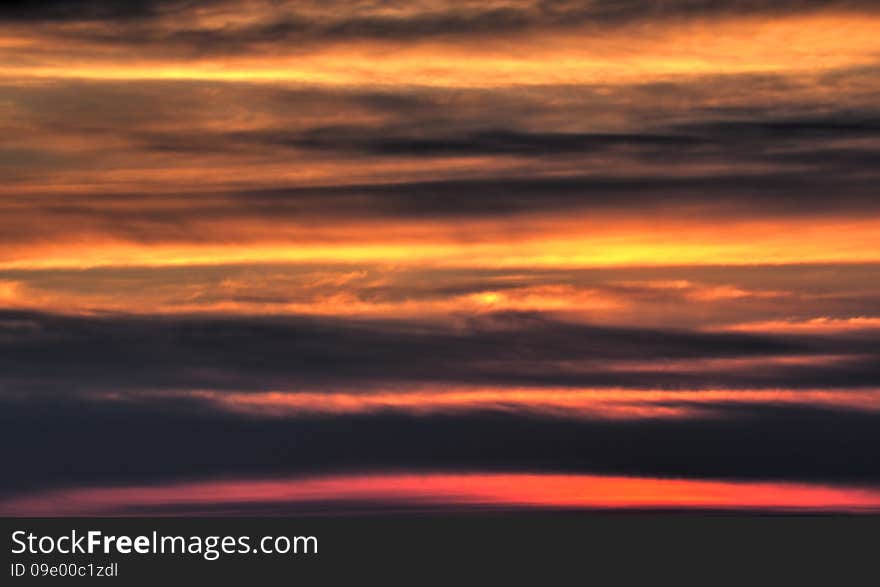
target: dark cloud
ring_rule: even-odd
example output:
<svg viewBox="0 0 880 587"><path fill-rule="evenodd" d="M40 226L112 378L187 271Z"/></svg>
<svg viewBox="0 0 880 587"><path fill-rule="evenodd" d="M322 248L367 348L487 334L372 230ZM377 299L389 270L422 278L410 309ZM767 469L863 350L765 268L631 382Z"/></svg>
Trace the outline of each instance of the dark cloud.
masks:
<svg viewBox="0 0 880 587"><path fill-rule="evenodd" d="M676 148L701 142L696 138L684 135L640 134L528 132L500 129L471 132L448 136L393 136L383 129L336 128L315 128L300 136L291 136L284 133L269 131L228 136L232 141L241 140L281 146L342 152L355 151L373 155L416 156L511 155L552 156L567 153L585 153L601 151L620 146L663 148Z"/></svg>
<svg viewBox="0 0 880 587"><path fill-rule="evenodd" d="M707 132L732 137L737 140L751 139L768 140L783 138L832 139L866 136L877 137L880 133L880 118L866 116L862 114L845 112L830 112L824 115L805 118L789 117L765 120L758 119L720 120L680 125L682 129L691 132Z"/></svg>
<svg viewBox="0 0 880 587"><path fill-rule="evenodd" d="M868 0L729 0L615 0L557 1L551 0L546 4L564 6L575 9L582 8L578 13L585 18L592 18L605 22L624 22L654 20L666 18L699 17L713 17L756 14L778 15L826 10L876 10L877 6Z"/></svg>
<svg viewBox="0 0 880 587"><path fill-rule="evenodd" d="M452 416L411 416L389 413L365 416L307 417L263 419L214 412L176 399L142 404L87 402L60 398L49 401L36 398L23 402L0 399L0 466L16 474L2 476L0 493L10 494L50 487L105 485L219 477L290 475L324 472L399 470L562 471L673 477L804 480L827 482L880 482L880 466L872 449L880 442L880 422L876 413L791 406L758 405L727 408L723 414L685 420L607 421L475 413Z"/></svg>
<svg viewBox="0 0 880 587"><path fill-rule="evenodd" d="M498 385L609 386L645 388L870 386L880 382L880 364L876 355L877 334L874 330L839 336L793 337L593 326L562 322L539 314L497 314L474 318L450 318L448 324L290 317L189 318L183 317L69 317L6 311L0 317L0 384L5 391L69 393L94 391L218 389L244 390L289 389L364 389L421 383ZM684 366L671 368L664 361L709 358L758 358L831 354L852 356L849 360L828 365L721 367L709 373ZM616 360L638 361L638 369L613 368Z"/></svg>
<svg viewBox="0 0 880 587"><path fill-rule="evenodd" d="M876 3L870 0L789 0L774 2L763 0L741 0L726 2L711 0L524 0L500 6L450 2L439 2L424 8L416 6L396 14L381 10L381 3L374 6L350 0L326 3L268 3L260 7L269 11L272 17L257 24L235 27L200 28L195 26L166 29L141 26L164 16L190 13L205 4L182 0L51 0L46 2L18 1L4 3L0 17L19 22L95 22L130 23L134 26L122 30L106 28L78 30L69 34L94 41L127 45L170 45L196 52L225 52L246 50L265 45L373 39L407 41L429 38L500 35L539 30L562 30L582 26L603 26L693 18L720 18L739 15L779 15L805 13L825 10L876 11ZM235 2L220 0L210 3L236 6Z"/></svg>
<svg viewBox="0 0 880 587"><path fill-rule="evenodd" d="M478 113L471 120L466 110L449 121L439 103L430 110L430 100L413 98L411 102L422 107L407 114L399 113L394 123L382 126L319 126L302 129L271 128L210 134L187 131L158 133L134 133L131 137L149 149L182 153L191 152L231 151L260 146L275 148L282 147L342 154L353 152L359 155L421 157L487 155L556 156L561 154L600 153L606 156L616 151L621 158L664 158L682 164L693 158L731 164L764 161L796 146L799 153L820 157L828 151L843 157L850 153L858 163L860 154L878 155L878 145L870 143L857 148L839 148L837 141L880 138L880 120L871 113L834 112L811 118L794 118L758 112L748 118L708 120L657 126L638 132L583 132L527 131L514 128L486 127L496 122L492 116ZM361 102L376 107L376 101L365 95ZM509 125L519 124L521 120L507 120ZM385 100L380 94L375 100Z"/></svg>
<svg viewBox="0 0 880 587"><path fill-rule="evenodd" d="M866 211L875 210L874 183L857 178L830 177L792 172L725 173L694 177L650 175L624 177L599 175L539 178L535 177L486 178L313 188L250 190L235 196L248 204L250 211L259 211L265 206L280 215L286 212L305 213L323 203L334 202L330 209L340 212L348 208L353 214L475 216L573 209L612 210L664 207L671 209L696 205L709 217L714 213L756 216L782 213L799 214ZM828 193L835 193L835 198L829 198Z"/></svg>
<svg viewBox="0 0 880 587"><path fill-rule="evenodd" d="M3 3L0 9L0 18L10 21L33 22L98 21L142 21L191 9L200 3L189 0L10 0ZM212 4L218 3L217 0L208 0Z"/></svg>

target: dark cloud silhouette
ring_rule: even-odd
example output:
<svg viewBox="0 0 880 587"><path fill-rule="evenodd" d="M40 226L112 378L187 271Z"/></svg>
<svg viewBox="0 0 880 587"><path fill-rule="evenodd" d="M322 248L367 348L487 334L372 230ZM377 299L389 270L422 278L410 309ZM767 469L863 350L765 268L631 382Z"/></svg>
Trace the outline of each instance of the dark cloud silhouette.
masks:
<svg viewBox="0 0 880 587"><path fill-rule="evenodd" d="M685 420L607 421L477 413L453 415L413 416L389 413L365 416L305 417L272 419L252 418L211 411L179 400L140 404L85 402L64 398L47 401L36 398L23 402L0 399L0 466L17 474L3 476L0 491L6 495L50 487L107 485L174 480L355 471L400 470L560 471L703 478L800 480L859 483L880 481L880 466L872 449L880 440L878 414L798 406L752 405L726 408L723 414Z"/></svg>
<svg viewBox="0 0 880 587"><path fill-rule="evenodd" d="M680 125L681 130L692 132L707 132L729 137L734 140L770 140L782 138L832 139L864 136L877 137L880 133L880 119L862 114L846 112L834 112L819 116L799 118L795 117L781 117L776 119L720 120Z"/></svg>
<svg viewBox="0 0 880 587"><path fill-rule="evenodd" d="M804 214L833 212L845 204L847 213L860 209L866 212L876 209L877 201L873 196L873 183L856 176L850 179L817 174L778 172L745 174L727 173L698 177L647 175L626 178L600 175L542 178L486 178L314 188L251 190L234 195L247 203L252 212L267 206L279 214L307 212L322 203L335 201L329 209L341 214L346 209L356 215L371 214L466 216L512 214L520 212L581 209L606 210L660 207L672 209L693 204L704 204L700 211L708 216L714 213L758 216L776 213ZM836 189L837 197L833 200L825 196Z"/></svg>
<svg viewBox="0 0 880 587"><path fill-rule="evenodd" d="M148 149L184 153L189 152L234 151L256 146L289 148L377 156L429 157L479 155L557 156L561 154L617 153L623 158L664 158L685 162L687 158L712 159L729 164L765 161L778 155L779 150L789 150L794 140L806 163L811 155L820 158L829 151L841 157L851 154L857 163L861 154L877 156L878 146L871 144L843 149L827 142L851 139L880 139L880 121L867 112L858 114L839 112L813 118L793 118L757 112L747 119L716 120L657 126L645 132L589 133L541 131L525 131L512 128L485 128L494 122L491 116L483 115L471 120L461 114L453 125L461 128L452 131L441 117L433 119L421 108L408 115L399 114L395 123L387 126L345 126L315 127L297 130L277 128L210 134L188 132L144 133L133 134L133 138ZM413 102L425 106L431 101L412 98ZM376 106L368 95L362 101ZM775 157L775 162L784 162L785 158Z"/></svg>
<svg viewBox="0 0 880 587"><path fill-rule="evenodd" d="M89 21L141 21L154 18L171 13L189 10L199 3L187 0L9 0L0 9L0 18L14 22L18 21L27 23L40 22ZM208 4L216 4L218 0L209 0Z"/></svg>
<svg viewBox="0 0 880 587"><path fill-rule="evenodd" d="M393 136L385 129L331 127L312 129L300 135L271 131L262 131L225 135L222 140L260 144L342 152L353 151L374 155L416 156L469 155L481 155L486 154L548 156L569 153L596 152L620 146L671 148L701 143L700 139L684 135L573 133L532 133L502 129L465 132L457 136Z"/></svg>
<svg viewBox="0 0 880 587"><path fill-rule="evenodd" d="M591 326L562 322L537 314L495 314L441 325L415 321L378 321L288 317L191 318L185 317L69 317L5 311L0 316L0 381L5 391L70 393L95 391L217 389L245 390L288 389L362 389L418 383L555 386L616 386L641 388L866 386L880 383L876 330L837 336L798 337ZM683 366L672 368L662 362L675 359L783 357L831 354L852 357L829 365L721 367L708 373ZM633 370L613 366L615 359L640 362Z"/></svg>
<svg viewBox="0 0 880 587"><path fill-rule="evenodd" d="M128 44L176 43L200 50L228 51L266 43L348 40L357 39L411 40L422 38L514 33L531 30L562 29L588 25L617 25L638 22L655 22L672 19L713 18L741 15L782 15L824 11L875 11L877 4L869 0L789 0L774 2L763 0L738 0L727 2L712 0L524 0L501 6L464 5L450 1L391 14L352 0L319 3L271 3L262 7L276 14L264 22L241 27L185 28L169 31L139 28L130 31L96 30L75 33L94 40ZM76 22L103 21L136 24L166 16L189 12L205 4L182 0L51 0L44 2L15 0L4 4L0 16L11 21L27 22ZM230 0L215 0L209 3L235 7L237 3Z"/></svg>

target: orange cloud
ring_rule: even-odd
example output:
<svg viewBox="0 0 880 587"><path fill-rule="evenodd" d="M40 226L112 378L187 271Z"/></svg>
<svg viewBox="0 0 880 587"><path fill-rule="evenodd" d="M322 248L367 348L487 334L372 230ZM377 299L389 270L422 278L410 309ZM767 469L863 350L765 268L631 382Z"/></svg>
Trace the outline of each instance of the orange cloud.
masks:
<svg viewBox="0 0 880 587"><path fill-rule="evenodd" d="M727 404L761 404L822 406L880 412L880 390L786 390L782 389L736 390L711 389L703 390L690 390L574 389L506 388L502 389L431 389L412 391L373 391L357 393L337 392L218 392L205 390L185 392L158 392L152 395L199 399L233 412L273 417L284 417L314 414L363 414L391 410L414 414L453 413L487 410L520 413L534 413L575 418L628 419L695 417ZM95 398L114 401L133 401L135 397L116 394L103 394Z"/></svg>
<svg viewBox="0 0 880 587"><path fill-rule="evenodd" d="M868 65L875 60L880 44L875 33L878 19L871 15L821 14L768 19L749 17L679 23L614 27L584 27L573 32L529 33L522 38L499 37L448 41L414 39L403 43L392 40L351 40L288 52L278 47L213 58L180 58L152 59L118 47L113 50L100 46L36 37L44 43L25 62L9 60L0 70L0 76L11 78L91 79L110 80L206 80L230 82L281 82L320 85L381 86L385 85L483 87L561 84L628 83L709 74L770 73L778 71L811 72ZM10 52L25 50L32 34L18 39L19 31L7 29L0 46Z"/></svg>
<svg viewBox="0 0 880 587"><path fill-rule="evenodd" d="M268 480L239 480L195 482L160 485L56 490L0 501L0 513L6 516L45 516L130 515L134 512L162 511L167 508L178 514L208 505L227 511L246 504L254 505L283 503L304 506L314 502L359 503L372 502L390 508L410 507L425 508L440 507L606 509L679 509L758 510L799 512L880 512L880 490L864 488L800 483L722 481L586 475L454 473L429 473L425 474L373 474Z"/></svg>
<svg viewBox="0 0 880 587"><path fill-rule="evenodd" d="M132 266L152 267L248 263L386 263L432 267L604 267L615 266L730 265L836 262L880 262L880 223L873 218L819 221L814 219L745 220L728 223L654 219L650 221L623 216L573 221L569 219L523 219L515 221L474 221L387 223L381 231L371 224L299 229L295 223L239 221L219 224L203 223L196 230L215 242L185 242L137 243L106 237L78 238L68 243L61 237L53 243L13 244L0 247L0 269L33 269ZM238 232L240 243L228 242ZM279 235L267 241L265 234ZM520 230L510 235L511 225ZM281 238L287 232L289 240Z"/></svg>
<svg viewBox="0 0 880 587"><path fill-rule="evenodd" d="M773 320L735 324L724 328L728 330L748 332L797 333L817 334L876 329L880 328L880 317L858 316L860 317L842 318L818 317L805 320Z"/></svg>

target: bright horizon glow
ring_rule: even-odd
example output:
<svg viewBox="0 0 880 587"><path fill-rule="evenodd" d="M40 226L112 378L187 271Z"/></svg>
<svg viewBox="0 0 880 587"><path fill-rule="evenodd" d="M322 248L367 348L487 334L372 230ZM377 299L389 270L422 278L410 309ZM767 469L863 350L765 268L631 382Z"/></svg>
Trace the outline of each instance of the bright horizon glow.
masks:
<svg viewBox="0 0 880 587"><path fill-rule="evenodd" d="M71 489L39 492L27 496L0 501L0 514L7 516L82 516L161 515L163 511L178 515L207 506L223 511L247 510L247 506L273 505L306 506L310 503L330 502L342 510L347 502L358 507L371 503L380 508L452 509L535 508L587 509L756 510L787 512L880 512L880 489L801 483L667 479L640 477L512 473L432 473L420 474L388 473L278 479L249 479L193 482L156 485Z"/></svg>

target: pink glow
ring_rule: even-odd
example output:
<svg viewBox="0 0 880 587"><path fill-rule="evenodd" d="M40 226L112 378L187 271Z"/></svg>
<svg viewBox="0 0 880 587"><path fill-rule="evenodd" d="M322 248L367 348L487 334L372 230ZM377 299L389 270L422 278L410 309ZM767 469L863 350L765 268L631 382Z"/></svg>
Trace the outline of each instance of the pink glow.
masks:
<svg viewBox="0 0 880 587"><path fill-rule="evenodd" d="M285 503L305 505L318 502L372 502L378 505L463 508L482 507L609 509L645 508L739 510L880 512L880 489L832 486L798 483L666 479L592 475L451 473L407 474L389 473L282 479L204 481L160 485L54 490L0 502L0 516L127 515L139 508L149 508L151 514L173 509L177 513L188 508L233 506L244 503L256 505Z"/></svg>
<svg viewBox="0 0 880 587"><path fill-rule="evenodd" d="M361 393L337 392L217 392L208 390L183 392L182 396L203 400L231 412L253 414L269 417L287 417L299 414L360 414L391 410L414 414L451 413L486 410L509 412L526 412L571 417L611 419L682 418L699 416L721 404L816 405L870 411L880 411L880 391L875 389L859 390L788 390L784 389L732 390L646 390L605 388L595 389L550 389L538 388L488 389L432 389L405 391L373 391ZM98 398L125 402L127 396L105 395ZM165 393L156 395L175 396L180 394Z"/></svg>

